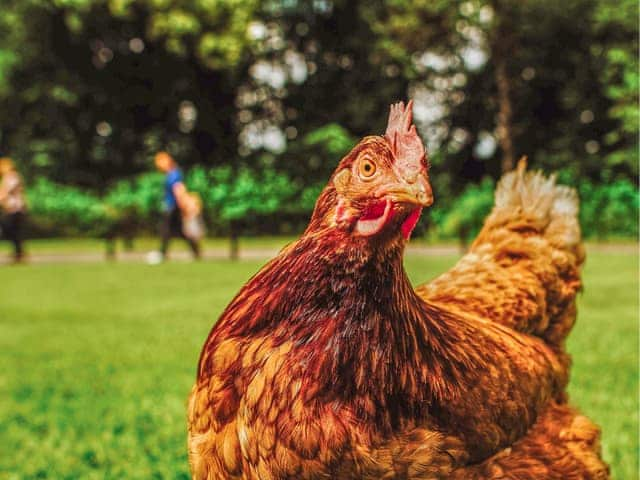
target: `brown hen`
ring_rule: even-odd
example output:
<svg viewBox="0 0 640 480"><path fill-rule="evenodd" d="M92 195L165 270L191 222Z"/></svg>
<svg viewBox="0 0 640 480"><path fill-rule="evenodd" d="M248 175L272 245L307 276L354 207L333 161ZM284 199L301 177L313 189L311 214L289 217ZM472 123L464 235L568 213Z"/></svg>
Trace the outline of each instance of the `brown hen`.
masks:
<svg viewBox="0 0 640 480"><path fill-rule="evenodd" d="M226 308L205 342L189 404L189 448L193 479L544 479L608 479L608 469L599 457L598 428L564 404L569 367L562 343L575 318L575 294L579 287L578 267L582 260L574 194L539 175L524 173L524 168L503 178L496 194L496 207L469 254L450 272L414 292L402 264L404 248L424 206L433 203L425 152L411 119L411 103L393 105L384 137L366 137L342 160L318 200L307 231L252 278Z"/></svg>

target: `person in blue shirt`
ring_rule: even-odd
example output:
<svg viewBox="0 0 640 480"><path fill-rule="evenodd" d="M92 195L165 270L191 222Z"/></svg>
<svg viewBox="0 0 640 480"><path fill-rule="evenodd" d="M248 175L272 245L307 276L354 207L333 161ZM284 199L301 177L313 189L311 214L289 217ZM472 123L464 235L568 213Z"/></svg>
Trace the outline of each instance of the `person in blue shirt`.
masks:
<svg viewBox="0 0 640 480"><path fill-rule="evenodd" d="M164 209L161 230L161 254L163 259L167 259L168 248L170 240L173 236L181 237L187 241L193 254L194 258L198 259L200 255L199 245L195 240L184 235L182 223L182 214L183 204L187 196L187 191L183 181L182 173L172 156L168 152L163 151L156 153L155 160L155 165L157 169L165 174L164 197Z"/></svg>

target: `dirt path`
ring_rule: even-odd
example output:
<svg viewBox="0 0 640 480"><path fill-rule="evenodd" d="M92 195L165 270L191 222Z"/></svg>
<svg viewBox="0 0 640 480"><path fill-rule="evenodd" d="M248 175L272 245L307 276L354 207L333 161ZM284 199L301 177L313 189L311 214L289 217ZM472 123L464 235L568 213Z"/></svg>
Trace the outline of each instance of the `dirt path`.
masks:
<svg viewBox="0 0 640 480"><path fill-rule="evenodd" d="M64 253L34 253L29 255L25 263L36 264L98 263L107 261L103 252L88 252ZM462 252L459 247L452 245L429 246L420 244L407 246L407 254L419 256L441 256L458 255ZM587 244L587 252L619 254L638 254L638 245L632 244ZM274 257L279 252L279 248L252 248L248 247L240 249L240 260L264 260ZM149 259L147 252L119 252L113 261L120 262L147 263ZM229 258L228 248L214 248L205 250L203 254L203 260L224 260ZM190 254L185 251L176 251L169 256L171 261L185 262L191 260ZM9 256L0 257L0 265L12 264Z"/></svg>
<svg viewBox="0 0 640 480"><path fill-rule="evenodd" d="M107 261L104 253L98 252L88 252L66 253L30 253L25 263L34 264L94 263ZM451 255L459 254L459 249L454 246L410 246L407 253L428 256ZM239 254L240 260L259 260L272 258L278 254L280 248L253 248L247 247L240 250ZM120 252L110 261L122 262L145 263L149 261L149 252ZM202 256L204 260L224 260L229 258L229 252L227 248L210 249L204 251ZM186 262L191 260L191 254L185 251L178 251L170 253L170 261ZM0 257L0 264L10 264L12 259L8 256Z"/></svg>

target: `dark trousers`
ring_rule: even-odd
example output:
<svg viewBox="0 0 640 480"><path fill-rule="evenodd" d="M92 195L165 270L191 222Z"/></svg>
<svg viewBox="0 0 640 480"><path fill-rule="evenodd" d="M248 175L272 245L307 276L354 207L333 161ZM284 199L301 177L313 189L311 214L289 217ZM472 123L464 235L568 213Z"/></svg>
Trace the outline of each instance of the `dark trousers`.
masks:
<svg viewBox="0 0 640 480"><path fill-rule="evenodd" d="M14 259L18 261L22 259L24 254L22 242L22 226L23 228L25 214L22 212L16 212L14 213L4 215L0 222L3 236L13 244L14 250Z"/></svg>
<svg viewBox="0 0 640 480"><path fill-rule="evenodd" d="M186 237L185 236L182 229L182 219L180 211L178 208L165 212L161 227L161 252L163 257L166 258L168 250L169 242L172 237L180 237L187 241L195 259L200 257L200 252L198 243L193 240Z"/></svg>

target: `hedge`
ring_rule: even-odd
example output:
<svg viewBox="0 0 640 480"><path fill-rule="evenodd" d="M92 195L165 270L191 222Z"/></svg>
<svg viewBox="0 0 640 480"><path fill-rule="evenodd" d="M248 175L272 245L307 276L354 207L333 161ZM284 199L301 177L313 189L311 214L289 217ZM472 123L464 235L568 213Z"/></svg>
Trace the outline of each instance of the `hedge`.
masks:
<svg viewBox="0 0 640 480"><path fill-rule="evenodd" d="M27 188L28 201L31 220L52 234L82 236L112 236L128 230L130 234L154 230L162 209L163 177L157 173L149 173L115 183L101 196L75 187L56 184L44 178L39 179ZM232 222L254 223L259 218L268 218L276 223L283 213L299 215L303 219L307 219L322 186L302 188L297 186L284 174L269 169L259 174L243 169L234 172L229 166L207 169L195 167L186 174L185 181L189 189L202 195L206 219L216 234L226 230ZM581 200L580 218L584 236L588 238L637 237L640 199L637 187L627 180L618 180L609 184L599 185L586 181L580 182L577 187ZM494 180L486 178L481 183L469 185L456 199L441 199L431 211L430 233L439 238L457 238L466 241L476 236L493 203Z"/></svg>

